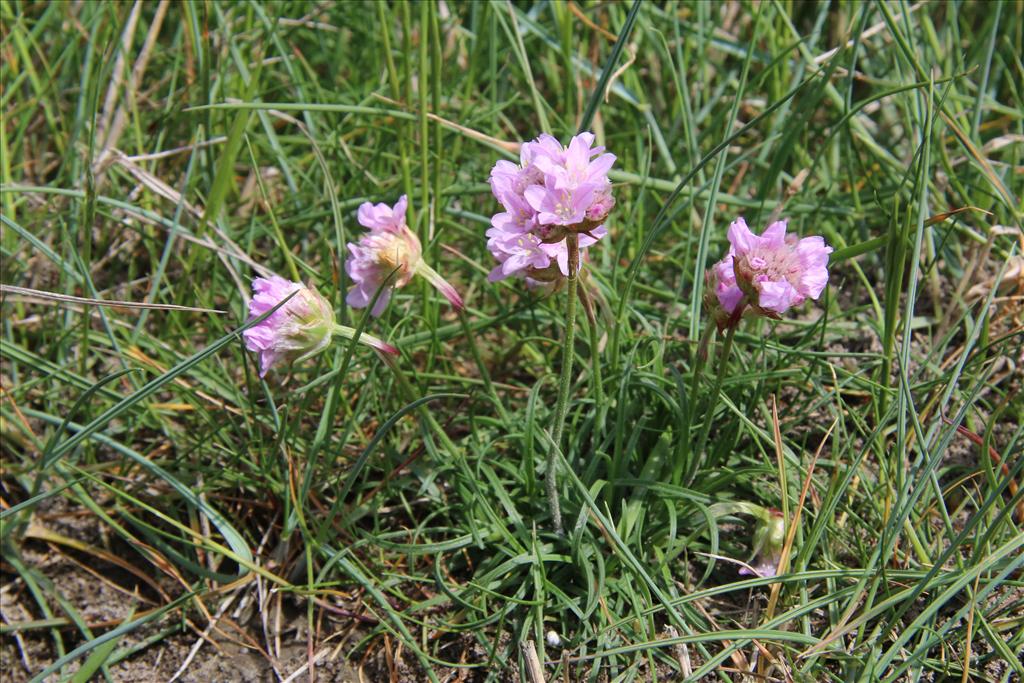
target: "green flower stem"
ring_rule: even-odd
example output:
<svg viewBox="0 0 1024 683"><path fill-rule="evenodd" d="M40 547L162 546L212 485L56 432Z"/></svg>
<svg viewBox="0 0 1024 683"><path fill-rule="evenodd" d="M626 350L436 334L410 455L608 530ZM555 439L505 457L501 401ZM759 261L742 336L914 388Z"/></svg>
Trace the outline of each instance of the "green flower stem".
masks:
<svg viewBox="0 0 1024 683"><path fill-rule="evenodd" d="M700 459L706 445L709 434L714 411L716 407L726 371L727 362L730 355L736 330L739 323L729 326L720 355L713 389L708 398L708 406L692 462L696 464ZM692 467L687 482L691 482L696 473L696 467Z"/></svg>
<svg viewBox="0 0 1024 683"><path fill-rule="evenodd" d="M601 360L599 349L600 336L594 308L594 303L587 292L585 287L580 287L579 292L579 298L584 308L588 324L592 373L592 382L595 403L598 409L597 416L597 428L599 432L603 432L607 408L604 399Z"/></svg>
<svg viewBox="0 0 1024 683"><path fill-rule="evenodd" d="M690 440L690 431L703 378L703 371L706 364L710 342L717 327L713 324L706 324L702 332L697 346L693 375L688 394L688 411L683 432L680 436L679 443L673 463L672 482L676 486L682 482L684 465L693 461L694 457L699 457L699 451L686 453L684 448L689 446Z"/></svg>
<svg viewBox="0 0 1024 683"><path fill-rule="evenodd" d="M567 301L562 363L559 384L559 391L552 434L552 440L556 447L549 451L546 468L546 489L555 532L561 536L564 532L557 487L557 460L556 451L561 445L565 419L568 409L574 354L574 337L579 261L578 234L570 233L566 238L568 254Z"/></svg>

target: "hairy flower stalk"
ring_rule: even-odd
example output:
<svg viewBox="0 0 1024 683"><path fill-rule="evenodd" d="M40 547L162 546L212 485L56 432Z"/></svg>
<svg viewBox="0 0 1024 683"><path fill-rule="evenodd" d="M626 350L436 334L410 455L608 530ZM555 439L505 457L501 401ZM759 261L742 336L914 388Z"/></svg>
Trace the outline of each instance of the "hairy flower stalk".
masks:
<svg viewBox="0 0 1024 683"><path fill-rule="evenodd" d="M567 237L570 270L567 279L567 291L566 326L563 341L562 364L559 381L559 391L556 406L554 426L552 432L552 440L555 448L550 449L546 465L546 487L554 529L557 534L563 535L563 525L557 487L557 462L556 449L561 447L562 436L569 401L574 355L574 342L579 252L578 242L575 233Z"/></svg>
<svg viewBox="0 0 1024 683"><path fill-rule="evenodd" d="M256 278L253 282L253 296L249 305L250 320L258 318L285 302L264 319L242 333L247 349L259 354L260 367L259 374L263 378L271 368L277 365L305 360L319 353L329 345L334 334L351 340L356 337L356 329L336 324L334 313L329 303L312 285L306 286L275 275L268 278ZM362 333L357 340L383 353L396 355L398 350L374 336Z"/></svg>
<svg viewBox="0 0 1024 683"><path fill-rule="evenodd" d="M382 314L394 290L405 287L416 274L428 281L458 310L463 309L463 301L455 289L438 273L423 260L421 242L406 224L407 198L404 194L393 207L382 203L374 205L367 201L360 206L357 215L359 224L370 229L358 242L347 244L349 255L346 261L346 271L354 283L346 298L347 303L354 308L364 308L373 303L371 314L376 317Z"/></svg>
<svg viewBox="0 0 1024 683"><path fill-rule="evenodd" d="M529 287L552 291L565 282L567 290L566 323L558 394L552 436L555 447L548 454L546 474L546 488L555 532L563 534L563 526L558 496L556 450L561 444L570 394L578 282L582 261L588 248L608 234L603 224L615 204L607 174L616 157L593 145L595 137L591 132L576 134L564 148L553 136L545 134L521 146L520 164L498 161L489 176L492 192L505 210L494 215L487 233L489 249L499 263L489 275L491 282L513 277L523 279Z"/></svg>

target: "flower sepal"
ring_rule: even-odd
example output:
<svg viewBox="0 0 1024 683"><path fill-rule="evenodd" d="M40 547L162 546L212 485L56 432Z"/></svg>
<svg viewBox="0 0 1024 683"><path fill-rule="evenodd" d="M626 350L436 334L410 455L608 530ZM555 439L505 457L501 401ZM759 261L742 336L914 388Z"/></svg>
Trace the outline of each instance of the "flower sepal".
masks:
<svg viewBox="0 0 1024 683"><path fill-rule="evenodd" d="M738 574L748 576L775 577L778 573L785 541L785 519L780 511L744 501L733 501L711 505L709 510L712 516L717 519L724 516L738 514L747 514L753 516L756 520L751 544L752 550L750 559L745 563L732 559L731 561L741 565Z"/></svg>
<svg viewBox="0 0 1024 683"><path fill-rule="evenodd" d="M455 288L449 283L435 270L424 261L420 260L416 265L415 272L426 280L446 298L453 308L457 311L461 311L465 308L463 300Z"/></svg>
<svg viewBox="0 0 1024 683"><path fill-rule="evenodd" d="M594 232L603 225L604 217L599 221L595 221L586 219L577 224L561 226L563 225L557 225L545 226L544 236L539 240L544 244L556 244L563 241L571 234L582 235L588 237L596 242L601 239L601 235L595 235Z"/></svg>

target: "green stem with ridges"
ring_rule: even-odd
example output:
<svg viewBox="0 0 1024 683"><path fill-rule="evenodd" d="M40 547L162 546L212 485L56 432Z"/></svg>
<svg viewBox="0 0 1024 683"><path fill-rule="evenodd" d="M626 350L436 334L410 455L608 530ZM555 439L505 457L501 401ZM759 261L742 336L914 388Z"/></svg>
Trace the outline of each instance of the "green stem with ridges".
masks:
<svg viewBox="0 0 1024 683"><path fill-rule="evenodd" d="M706 364L710 342L717 328L714 324L707 324L702 331L697 347L693 375L688 394L687 409L684 426L678 437L678 445L673 461L672 485L679 485L682 480L684 465L692 461L693 457L699 457L699 450L695 452L685 450L690 442L690 432L699 394L700 387L703 379L703 369Z"/></svg>
<svg viewBox="0 0 1024 683"><path fill-rule="evenodd" d="M386 3L380 1L377 5L380 27L380 35L382 39L388 77L392 99L407 106L408 102L404 101L399 85L399 79L391 49L390 32L392 22ZM412 197L413 187L408 158L408 154L406 141L409 136L408 131L409 124L404 121L397 124L397 135L402 175L402 185L407 196Z"/></svg>
<svg viewBox="0 0 1024 683"><path fill-rule="evenodd" d="M421 239L425 243L429 245L429 227L431 223L430 181L429 136L429 120L427 116L429 81L430 75L428 53L430 38L430 3L423 2L420 6L420 20L418 54L419 65L417 89L418 97L418 112L420 143L421 197L417 215L417 222Z"/></svg>
<svg viewBox="0 0 1024 683"><path fill-rule="evenodd" d="M700 462L709 434L714 411L717 406L719 394L721 390L726 370L726 365L730 355L736 330L738 326L738 318L736 324L732 324L728 328L720 356L716 373L715 383L713 389L708 398L708 404L703 425L697 443L697 447L691 462L695 465ZM691 467L687 479L687 484L691 483L696 473L696 467Z"/></svg>
<svg viewBox="0 0 1024 683"><path fill-rule="evenodd" d="M588 325L592 374L591 378L594 392L594 400L597 407L597 428L599 433L603 433L607 410L604 399L602 371L599 348L600 336L598 328L594 303L584 287L579 289L579 297L584 307Z"/></svg>
<svg viewBox="0 0 1024 683"><path fill-rule="evenodd" d="M559 392L556 407L555 420L552 431L552 439L555 446L560 447L569 400L574 356L574 339L579 260L578 235L571 232L566 238L568 258L566 324L563 342L563 353L559 384ZM546 489L555 532L560 535L564 533L558 494L557 477L557 461L556 448L549 449L546 470Z"/></svg>

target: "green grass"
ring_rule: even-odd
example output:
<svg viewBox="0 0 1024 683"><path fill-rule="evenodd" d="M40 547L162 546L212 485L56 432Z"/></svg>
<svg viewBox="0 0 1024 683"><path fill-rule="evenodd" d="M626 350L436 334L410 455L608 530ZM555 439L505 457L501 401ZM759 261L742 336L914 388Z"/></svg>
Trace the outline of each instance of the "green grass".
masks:
<svg viewBox="0 0 1024 683"><path fill-rule="evenodd" d="M215 1L159 4L0 3L2 283L53 294L223 311L111 307L4 291L2 310L2 648L22 679L123 680L126 665L176 640L190 647L204 634L244 641L285 679L276 614L298 614L310 655L326 650L382 681L400 658L409 680L443 680L459 668L473 681L525 672L520 643L535 641L549 680L670 680L674 672L734 681L746 670L777 680L1019 680L1024 673L1024 541L1022 349L1021 223L1024 210L1024 11L1020 3L642 3L631 20L629 3L267 3ZM565 294L538 298L514 280L491 285L484 233L497 207L486 178L511 143L549 131L564 141L585 127L617 156L611 235L592 249L582 286L595 295L594 326L579 312L561 449L552 444L565 329ZM720 335L698 372L704 270L726 250L726 226L741 214L756 231L779 215L801 234L821 234L835 248L825 295L782 321L745 321L726 352ZM401 349L393 368L361 345L338 341L324 355L261 379L240 339L250 278L270 272L315 283L340 316ZM462 292L468 308L460 317L430 288L414 281L376 320L346 306L345 243L360 234L354 211L362 201L394 201L404 193L427 260ZM787 520L789 571L778 580L740 577L729 559L750 560L755 525L749 505L781 510ZM130 594L116 620L97 620L86 595L55 578L55 565ZM545 495L545 461L560 462L559 497L567 534L555 535Z"/></svg>

